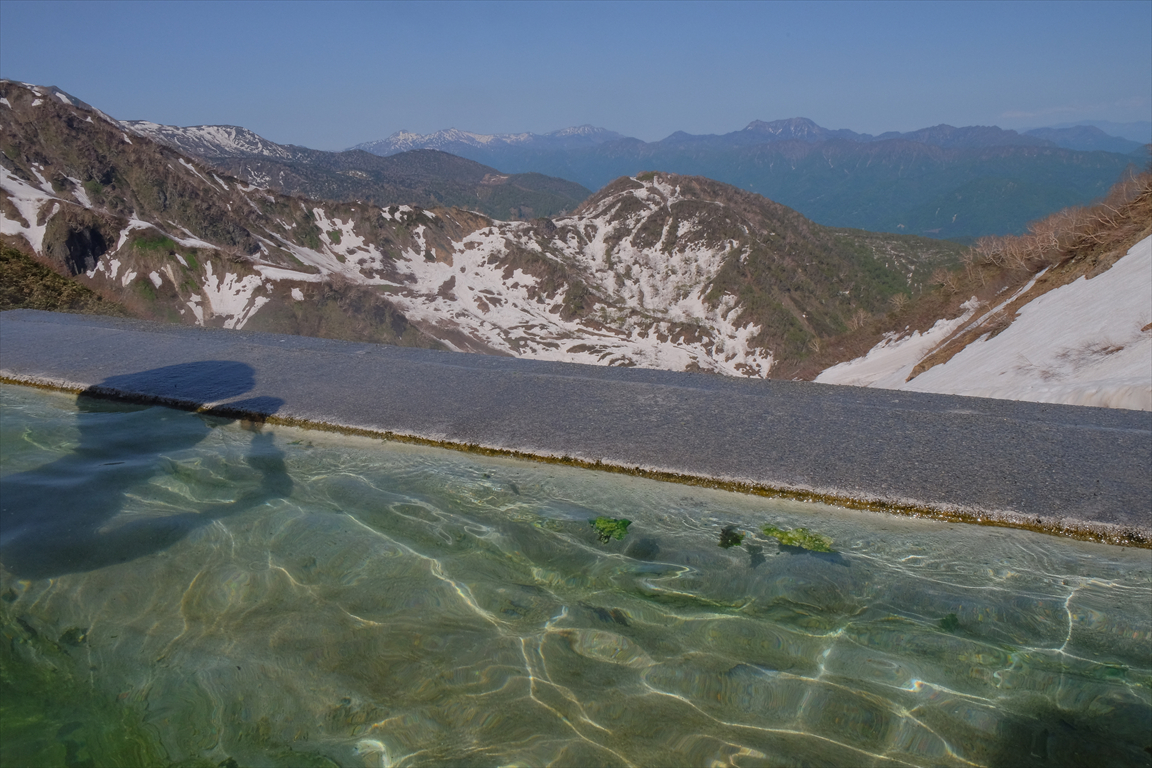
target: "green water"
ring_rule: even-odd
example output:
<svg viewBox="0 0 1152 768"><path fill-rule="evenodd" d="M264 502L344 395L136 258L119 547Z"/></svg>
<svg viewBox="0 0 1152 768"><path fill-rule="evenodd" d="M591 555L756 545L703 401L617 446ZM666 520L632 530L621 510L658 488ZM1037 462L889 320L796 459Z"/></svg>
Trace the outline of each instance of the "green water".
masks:
<svg viewBox="0 0 1152 768"><path fill-rule="evenodd" d="M1152 553L1007 530L945 524L741 496L608 474L277 427L261 428L164 409L101 403L5 385L0 388L0 766L285 766L1152 765ZM766 526L827 536L834 553L810 552L760 532ZM603 541L589 521L601 516L631 520L623 539Z"/></svg>

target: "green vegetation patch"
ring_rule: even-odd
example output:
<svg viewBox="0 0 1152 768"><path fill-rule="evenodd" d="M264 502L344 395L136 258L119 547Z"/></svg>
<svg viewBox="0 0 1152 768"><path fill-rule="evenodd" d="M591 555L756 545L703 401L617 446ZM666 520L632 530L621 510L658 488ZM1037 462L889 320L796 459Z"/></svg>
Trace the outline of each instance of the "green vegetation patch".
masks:
<svg viewBox="0 0 1152 768"><path fill-rule="evenodd" d="M340 231L334 229L326 233L333 244L337 245L341 245L341 235Z"/></svg>
<svg viewBox="0 0 1152 768"><path fill-rule="evenodd" d="M87 672L80 676L87 638L87 629L67 628L56 641L35 630L27 621L4 613L0 618L0 716L0 766L158 766L170 763L155 733L143 722L144 708L129 691L116 700L92 687Z"/></svg>
<svg viewBox="0 0 1152 768"><path fill-rule="evenodd" d="M939 621L939 627L943 630L949 632L956 632L960 627L960 623L956 613L950 613Z"/></svg>
<svg viewBox="0 0 1152 768"><path fill-rule="evenodd" d="M172 239L159 233L140 236L133 240L133 246L140 251L148 252L175 253L177 245Z"/></svg>
<svg viewBox="0 0 1152 768"><path fill-rule="evenodd" d="M152 302L156 301L157 295L151 280L139 280L134 283L134 288L138 294L148 301Z"/></svg>
<svg viewBox="0 0 1152 768"><path fill-rule="evenodd" d="M736 527L732 525L727 525L721 531L719 541L719 546L726 549L735 546L740 546L745 536L744 533L737 531Z"/></svg>
<svg viewBox="0 0 1152 768"><path fill-rule="evenodd" d="M802 527L791 530L781 529L771 525L763 526L762 532L765 536L774 537L783 545L801 548L811 551L831 553L835 551L831 548L832 540L828 537L818 533L811 532L807 529Z"/></svg>
<svg viewBox="0 0 1152 768"><path fill-rule="evenodd" d="M630 520L613 518L602 516L588 522L595 529L600 543L607 543L614 539L620 540L624 539L627 533L627 529L631 522Z"/></svg>

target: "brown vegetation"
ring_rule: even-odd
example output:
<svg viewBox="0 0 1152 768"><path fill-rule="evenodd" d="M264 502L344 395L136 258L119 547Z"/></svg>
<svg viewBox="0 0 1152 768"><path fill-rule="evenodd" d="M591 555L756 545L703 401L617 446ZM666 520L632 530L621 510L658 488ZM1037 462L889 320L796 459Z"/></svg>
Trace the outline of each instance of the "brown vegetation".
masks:
<svg viewBox="0 0 1152 768"><path fill-rule="evenodd" d="M828 367L866 354L888 334L905 335L929 329L937 320L957 317L964 311L961 305L974 297L980 304L970 321L926 356L912 372L911 378L946 361L978 337L995 334L1009 326L1020 308L1038 296L1082 277L1092 277L1108 269L1136 243L1152 234L1152 168L1143 172L1126 174L1102 201L1091 206L1065 209L1031 224L1026 235L981 238L962 257L962 266L957 270L936 269L929 282L933 289L910 301L893 300L888 315L855 316L848 332L823 342L818 353L786 370L773 370L773 376L811 380ZM1021 291L1034 278L1034 284Z"/></svg>
<svg viewBox="0 0 1152 768"><path fill-rule="evenodd" d="M90 289L57 273L18 250L4 245L0 245L0 310L22 309L20 308L122 316L130 315L122 305L105 300Z"/></svg>
<svg viewBox="0 0 1152 768"><path fill-rule="evenodd" d="M1117 251L1123 244L1126 248L1145 236L1152 219L1152 170L1141 173L1129 173L1114 186L1104 200L1092 206L1067 208L1029 225L1027 234L1016 236L992 236L980 238L964 257L970 272L973 264L985 264L1034 273L1046 267L1052 267L1090 251Z"/></svg>

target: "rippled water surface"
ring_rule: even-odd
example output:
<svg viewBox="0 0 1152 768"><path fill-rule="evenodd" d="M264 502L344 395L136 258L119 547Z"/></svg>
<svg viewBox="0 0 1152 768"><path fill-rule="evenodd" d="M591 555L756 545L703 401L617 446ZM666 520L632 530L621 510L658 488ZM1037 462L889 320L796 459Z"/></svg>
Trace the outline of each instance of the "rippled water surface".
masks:
<svg viewBox="0 0 1152 768"><path fill-rule="evenodd" d="M4 385L0 441L0 598L0 762L4 765L356 766L729 765L1151 765L1152 748L1152 553L1006 530L920 521L717 492L609 474L294 429L244 424L160 408L120 405ZM805 527L832 539L833 554L786 547L760 530ZM601 515L632 520L625 539L602 544L588 521ZM739 546L718 546L725 525L747 534Z"/></svg>

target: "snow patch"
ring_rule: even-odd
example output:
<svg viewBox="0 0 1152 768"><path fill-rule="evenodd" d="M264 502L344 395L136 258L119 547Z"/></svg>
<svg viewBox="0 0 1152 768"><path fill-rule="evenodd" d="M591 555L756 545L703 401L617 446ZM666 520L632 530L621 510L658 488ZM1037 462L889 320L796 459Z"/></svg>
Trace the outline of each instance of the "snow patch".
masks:
<svg viewBox="0 0 1152 768"><path fill-rule="evenodd" d="M897 389L901 389L917 363L968 321L979 304L974 297L963 305L964 313L955 319L940 319L928 330L922 333L917 331L905 336L894 333L886 334L883 340L862 357L833 366L824 371L814 380L818 383Z"/></svg>
<svg viewBox="0 0 1152 768"><path fill-rule="evenodd" d="M58 208L56 204L58 199L54 195L48 194L18 178L5 168L0 165L0 186L25 223L21 223L0 213L0 233L24 238L36 253L43 253L43 240L48 221ZM42 209L51 202L53 210L46 216L43 224L37 224Z"/></svg>
<svg viewBox="0 0 1152 768"><path fill-rule="evenodd" d="M917 362L924 358L938 343L966 325L976 306L966 303L967 314L953 320L940 320L930 331L900 339L887 338L863 357L829 368L816 378L817 382L1028 401L1152 410L1152 332L1144 330L1152 321L1152 238L1145 238L1130 249L1111 268L1089 280L1085 277L1050 291L1023 305L1010 325L994 337L977 339L944 363L931 368L910 381L905 380ZM982 317L994 315L1035 283L1036 277Z"/></svg>
<svg viewBox="0 0 1152 768"><path fill-rule="evenodd" d="M976 340L944 364L936 366L909 382L904 389L1009 399L1152 410L1152 333L1140 330L1152 321L1152 237L1140 241L1109 269L1090 280L1084 277L1046 293L1021 308L1015 321L996 337Z"/></svg>
<svg viewBox="0 0 1152 768"><path fill-rule="evenodd" d="M211 183L191 164L187 162L184 158L180 158L179 163L198 177L207 183Z"/></svg>
<svg viewBox="0 0 1152 768"><path fill-rule="evenodd" d="M253 293L265 283L262 276L257 274L244 277L228 272L219 277L215 276L212 261L205 261L205 278L202 289L202 293L214 315L226 317L224 327L230 329L241 329L256 311L269 300L267 296L253 297Z"/></svg>

